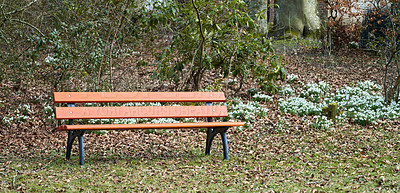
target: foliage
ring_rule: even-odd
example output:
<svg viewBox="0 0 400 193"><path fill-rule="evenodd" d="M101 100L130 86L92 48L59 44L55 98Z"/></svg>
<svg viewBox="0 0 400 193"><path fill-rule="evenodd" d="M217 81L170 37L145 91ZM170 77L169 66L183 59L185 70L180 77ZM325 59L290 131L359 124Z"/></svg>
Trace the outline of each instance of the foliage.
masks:
<svg viewBox="0 0 400 193"><path fill-rule="evenodd" d="M346 86L338 91L333 95L329 97L324 101L327 103L335 102L339 104L338 105L346 115L348 118L352 118L354 122L362 125L366 125L376 121L378 119L397 119L400 115L400 103L393 103L387 106L385 102L384 98L378 91L381 87L375 84L370 81L365 82L360 82L354 87L350 87Z"/></svg>
<svg viewBox="0 0 400 193"><path fill-rule="evenodd" d="M27 90L40 88L41 92L48 96L54 91L111 91L122 88L116 88L116 83L120 77L115 71L120 67L120 61L136 53L131 47L144 44L149 40L142 38L146 21L144 16L145 10L142 0L128 1L79 1L75 0L55 1L46 1L40 0L24 1L19 0L4 2L0 7L0 11L5 14L0 14L0 66L2 70L0 74L1 96L7 99L14 98L20 100L13 104L8 105L3 109L2 117L12 116L19 103L28 103ZM42 106L53 106L51 98L47 97L46 100L40 102ZM50 116L49 109L42 112L44 116ZM145 46L141 46L135 51L139 51ZM8 122L5 117L4 122Z"/></svg>
<svg viewBox="0 0 400 193"><path fill-rule="evenodd" d="M192 0L180 4L174 1L163 1L162 3L155 5L151 17L153 22L152 28L169 30L167 31L173 35L169 45L163 48L162 52L156 53L157 65L158 72L154 75L166 80L173 80L175 83L184 85L187 89L196 90L200 89L199 85L205 72L211 70L216 70L223 74L225 77L231 75L235 78L237 77L242 80L247 77L252 73L257 77L263 76L262 85L267 79L276 78L268 74L275 70L280 70L278 64L270 68L267 60L272 51L270 45L270 41L256 33L257 25L254 20L249 17L246 11L244 2L232 0L226 1L218 1ZM271 60L270 62L275 63L280 61Z"/></svg>
<svg viewBox="0 0 400 193"><path fill-rule="evenodd" d="M122 88L117 86L119 75L116 70L124 71L119 64L124 58L140 52L147 56L156 57L149 59L139 59L136 66L126 66L126 68L151 66L146 62L155 59L154 78L179 82L179 89L199 90L201 80L206 72L213 71L226 77L230 76L235 80L239 80L240 90L245 80L253 76L264 88L275 90L276 79L284 77L282 58L275 57L270 46L270 41L256 33L257 23L247 15L244 2L235 0L223 1L144 1L140 0L130 1L79 1L75 0L57 1L45 1L35 0L28 2L18 0L13 2L6 2L0 8L4 14L0 16L0 42L1 50L0 67L6 72L0 74L0 82L7 82L6 95L13 95L11 89L21 93L29 87L46 87L47 94L56 91L112 91ZM42 105L50 105L49 97ZM263 19L260 14L257 19ZM11 107L6 111L12 111Z"/></svg>
<svg viewBox="0 0 400 193"><path fill-rule="evenodd" d="M381 63L383 67L384 77L384 81L383 88L385 96L385 102L390 103L393 101L398 102L400 94L400 71L398 70L400 67L400 53L399 55L400 47L400 3L398 0L394 0L389 2L385 1L376 1L374 8L368 11L365 17L366 24L368 25L364 31L364 38L362 42L366 48L375 51L382 56ZM391 71L396 73L388 73Z"/></svg>
<svg viewBox="0 0 400 193"><path fill-rule="evenodd" d="M69 0L67 1L33 1L27 4L17 1L2 6L3 9L10 9L10 15L3 16L5 22L0 30L3 37L1 42L3 55L8 57L2 58L6 71L20 73L19 79L23 80L30 77L37 76L36 80L44 82L52 86L54 90L77 90L84 89L73 84L80 84L79 80L87 83L87 90L94 90L113 89L111 77L105 78L104 76L112 74L117 51L126 43L132 43L133 39L125 34L133 32L130 28L132 21L125 18L126 14L131 15L134 10L138 9L136 1L129 2L115 1L99 2ZM14 44L20 45L24 50L13 49ZM38 19L32 15L43 15ZM20 34L15 38L11 39L15 34ZM15 27L9 26L16 23ZM14 7L21 7L13 10ZM43 14L38 14L39 10Z"/></svg>
<svg viewBox="0 0 400 193"><path fill-rule="evenodd" d="M280 91L280 95L286 96L290 96L294 94L294 90L292 89L290 85L285 85L285 87L284 85Z"/></svg>
<svg viewBox="0 0 400 193"><path fill-rule="evenodd" d="M291 97L285 101L283 98L279 100L279 107L281 111L287 113L296 114L300 116L309 115L318 115L321 113L322 107L320 103L323 99L326 94L327 90L329 89L329 85L322 81L318 83L310 83L306 85L300 93L298 97ZM291 89L289 84L289 87L286 87L284 94L286 96L293 94L293 90Z"/></svg>
<svg viewBox="0 0 400 193"><path fill-rule="evenodd" d="M361 33L360 46L365 49L367 49L373 45L370 44L374 44L373 41L383 41L385 36L387 35L385 31L390 29L392 24L390 17L390 12L386 6L386 8L379 6L380 7L371 8L367 10L364 17L363 24L364 27ZM381 40L376 40L379 38Z"/></svg>
<svg viewBox="0 0 400 193"><path fill-rule="evenodd" d="M326 48L329 53L334 49L338 49L342 48L352 42L358 42L361 28L361 21L363 17L363 9L360 5L367 6L371 4L362 0L351 0L353 1L345 0L329 0L327 1L328 18L326 18L326 31L327 33L324 38L325 38Z"/></svg>
<svg viewBox="0 0 400 193"><path fill-rule="evenodd" d="M283 60L283 56L274 56L272 57L271 57L269 62L270 66L268 66L264 64L258 66L254 69L253 73L258 79L259 84L261 89L273 94L279 93L280 89L280 88L277 83L278 79L282 81L286 79L286 72L284 68L286 64Z"/></svg>
<svg viewBox="0 0 400 193"><path fill-rule="evenodd" d="M252 101L247 103L243 102L240 98L234 98L234 99L227 101L226 104L228 107L228 115L231 120L236 120L246 122L245 127L249 127L251 123L258 121L256 120L266 116L269 109L261 107L260 103Z"/></svg>
<svg viewBox="0 0 400 193"><path fill-rule="evenodd" d="M208 85L204 90L201 91L212 92L220 92L222 91L222 87L221 82L222 84L222 78L214 80L213 84Z"/></svg>

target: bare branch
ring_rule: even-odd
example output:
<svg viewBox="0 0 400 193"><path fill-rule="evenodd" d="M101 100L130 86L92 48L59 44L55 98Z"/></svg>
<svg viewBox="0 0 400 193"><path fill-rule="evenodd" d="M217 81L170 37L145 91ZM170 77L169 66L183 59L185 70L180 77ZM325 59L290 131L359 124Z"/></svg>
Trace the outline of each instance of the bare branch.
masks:
<svg viewBox="0 0 400 193"><path fill-rule="evenodd" d="M6 38L3 33L4 32L0 30L0 35L1 39L2 39L7 43L5 44L10 44L8 40Z"/></svg>
<svg viewBox="0 0 400 193"><path fill-rule="evenodd" d="M33 0L33 1L29 3L23 7L19 9L6 13L5 15L8 15L15 14L15 13L23 11L29 7L34 3L38 1L37 0Z"/></svg>
<svg viewBox="0 0 400 193"><path fill-rule="evenodd" d="M198 71L200 74L202 67L203 58L204 52L204 44L206 39L205 38L202 26L200 15L198 8L199 7L196 7L194 0L191 0L193 6L196 12L196 13L198 20L199 29L201 34L202 40L200 44L200 58L198 66L199 67ZM198 86L195 79L194 81L195 81L195 87L197 87ZM199 88L194 88L197 90ZM195 78L194 76L194 80Z"/></svg>
<svg viewBox="0 0 400 193"><path fill-rule="evenodd" d="M38 32L43 36L45 36L38 28L31 24L22 20L16 19L10 19L10 21L13 21L21 23L27 25L32 28Z"/></svg>

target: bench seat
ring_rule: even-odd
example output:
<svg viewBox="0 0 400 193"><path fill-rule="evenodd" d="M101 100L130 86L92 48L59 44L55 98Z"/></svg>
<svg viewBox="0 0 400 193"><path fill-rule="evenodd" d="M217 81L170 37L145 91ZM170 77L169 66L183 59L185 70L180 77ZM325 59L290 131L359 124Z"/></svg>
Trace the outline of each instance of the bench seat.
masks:
<svg viewBox="0 0 400 193"><path fill-rule="evenodd" d="M207 128L220 127L224 127L243 126L243 122L197 122L195 123L166 123L144 124L111 124L89 125L64 125L57 127L57 131L84 130L118 130L141 129L170 129L193 128Z"/></svg>

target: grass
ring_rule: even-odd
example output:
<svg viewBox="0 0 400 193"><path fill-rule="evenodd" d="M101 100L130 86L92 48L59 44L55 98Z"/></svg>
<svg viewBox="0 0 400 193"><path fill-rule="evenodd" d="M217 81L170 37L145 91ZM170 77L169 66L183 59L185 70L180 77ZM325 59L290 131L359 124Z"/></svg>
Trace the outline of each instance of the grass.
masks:
<svg viewBox="0 0 400 193"><path fill-rule="evenodd" d="M211 156L204 156L202 147L188 144L187 149L173 148L166 151L177 152L176 156L166 156L154 155L149 157L134 156L123 153L113 152L102 153L98 151L90 155L86 155L86 163L84 167L79 167L76 154L68 161L64 159L64 149L51 151L46 153L36 153L29 157L22 157L18 155L1 155L0 164L0 190L7 192L21 191L32 192L41 192L45 191L54 192L101 192L106 190L111 192L152 191L161 192L165 191L172 192L263 192L267 191L282 192L312 191L329 192L398 192L400 188L400 167L399 163L400 155L400 134L398 128L385 128L359 127L359 130L350 127L339 130L325 131L310 130L305 132L289 133L272 133L267 130L251 130L247 133L234 131L228 135L231 150L229 161L223 161L218 138L216 139Z"/></svg>
<svg viewBox="0 0 400 193"><path fill-rule="evenodd" d="M323 45L321 41L308 39L294 39L292 40L274 40L272 46L275 51L275 52L280 53L292 52L294 50L309 50L321 48Z"/></svg>

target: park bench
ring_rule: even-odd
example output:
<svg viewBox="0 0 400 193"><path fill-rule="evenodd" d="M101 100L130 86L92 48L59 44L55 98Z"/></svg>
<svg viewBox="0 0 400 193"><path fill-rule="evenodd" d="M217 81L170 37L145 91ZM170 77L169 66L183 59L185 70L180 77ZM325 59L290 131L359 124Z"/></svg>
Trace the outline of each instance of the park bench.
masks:
<svg viewBox="0 0 400 193"><path fill-rule="evenodd" d="M228 147L226 135L227 129L234 126L243 126L244 122L213 122L213 118L220 117L228 117L227 106L213 106L212 102L224 102L225 98L224 93L220 92L54 92L54 103L66 103L55 108L56 120L64 119L68 120L68 124L59 126L56 131L67 131L68 135L66 153L66 160L70 159L72 145L76 137L78 137L79 155L79 164L84 166L84 153L83 136L86 130L119 130L152 129L173 129L196 128L207 128L206 147L205 154L209 155L212 142L217 133L221 135L223 148L223 155L224 159L228 160ZM202 122L184 123L151 123L129 124L74 124L74 119L125 119L127 118L205 118L206 120ZM149 103L151 102L160 102L163 106L121 106L120 103ZM95 103L100 105L93 107L84 106L85 103ZM195 104L202 104L206 104L201 106L189 106ZM176 106L180 104L188 104L185 106ZM103 106L108 104L110 106Z"/></svg>

